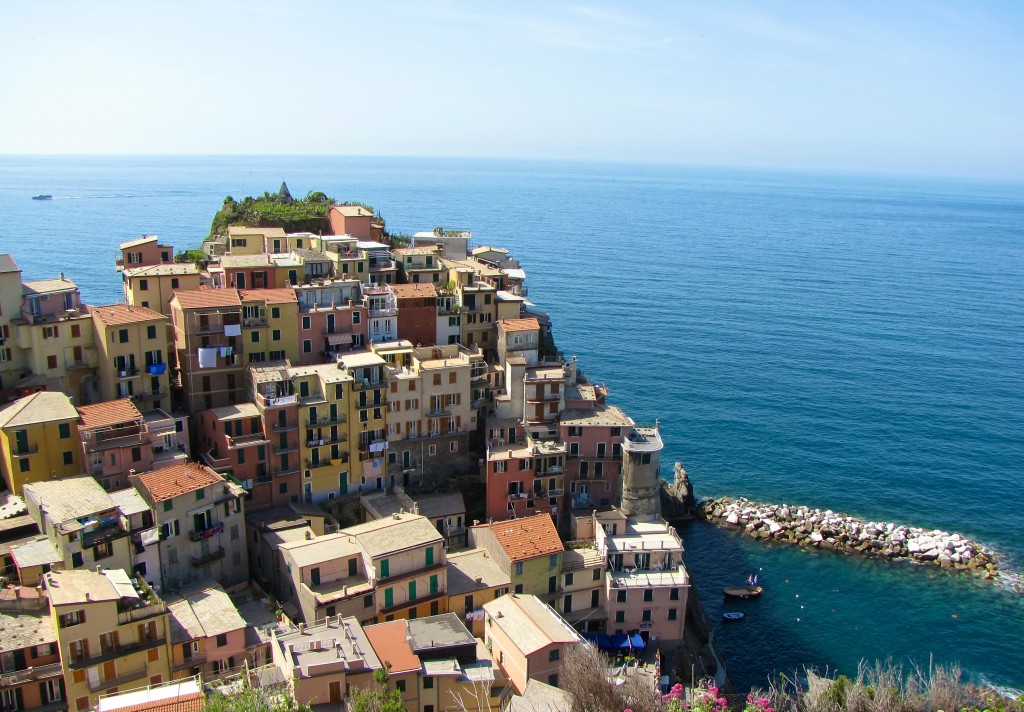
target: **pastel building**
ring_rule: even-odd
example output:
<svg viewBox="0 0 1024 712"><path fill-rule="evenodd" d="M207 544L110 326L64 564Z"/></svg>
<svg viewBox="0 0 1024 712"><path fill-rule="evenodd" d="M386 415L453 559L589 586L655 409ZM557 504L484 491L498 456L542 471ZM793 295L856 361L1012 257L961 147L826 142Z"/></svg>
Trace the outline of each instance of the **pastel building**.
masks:
<svg viewBox="0 0 1024 712"><path fill-rule="evenodd" d="M511 580L508 572L499 565L485 548L475 548L449 554L447 558L448 570L448 611L462 616L466 625L477 638L484 638L484 622L483 605L510 592Z"/></svg>
<svg viewBox="0 0 1024 712"><path fill-rule="evenodd" d="M182 388L186 409L192 416L203 410L242 402L245 398L245 375L242 342L242 304L236 289L197 289L174 292L171 301L171 319L174 331L175 369L175 381Z"/></svg>
<svg viewBox="0 0 1024 712"><path fill-rule="evenodd" d="M328 218L334 235L345 235L365 241L382 239L383 221L370 210L360 205L337 205L332 207L328 213Z"/></svg>
<svg viewBox="0 0 1024 712"><path fill-rule="evenodd" d="M410 284L437 285L447 281L447 271L440 258L444 255L442 250L433 245L395 249L392 252L405 283Z"/></svg>
<svg viewBox="0 0 1024 712"><path fill-rule="evenodd" d="M498 520L544 513L556 519L564 510L565 489L564 474L566 445L557 439L541 440L528 433L517 420L493 418L488 420L486 428L486 450L485 473L487 485L486 512L489 519Z"/></svg>
<svg viewBox="0 0 1024 712"><path fill-rule="evenodd" d="M173 246L159 244L159 238L155 235L148 235L137 239L120 243L119 248L120 256L116 261L116 266L120 268L138 267L173 263L174 255Z"/></svg>
<svg viewBox="0 0 1024 712"><path fill-rule="evenodd" d="M503 570L509 573L512 592L544 596L551 600L557 599L564 547L550 515L542 513L533 516L469 527L469 546L476 548L483 548Z"/></svg>
<svg viewBox="0 0 1024 712"><path fill-rule="evenodd" d="M242 349L246 363L257 363L299 358L298 335L298 306L294 290L290 288L258 289L238 290L242 308Z"/></svg>
<svg viewBox="0 0 1024 712"><path fill-rule="evenodd" d="M5 710L40 710L44 712L59 712L67 709L66 691L55 634L45 597L39 599L43 606L26 610L14 607L0 606L0 707Z"/></svg>
<svg viewBox="0 0 1024 712"><path fill-rule="evenodd" d="M582 637L537 596L510 594L496 599L484 605L485 619L485 643L517 694L524 694L528 680L537 680L558 688L562 662L572 646L583 644Z"/></svg>
<svg viewBox="0 0 1024 712"><path fill-rule="evenodd" d="M256 482L269 482L271 477L270 468L270 441L265 433L262 415L255 403L241 403L237 405L225 406L201 412L198 417L199 423L198 435L201 455L205 464L216 472L248 485L247 490L251 490Z"/></svg>
<svg viewBox="0 0 1024 712"><path fill-rule="evenodd" d="M9 490L16 495L21 495L24 484L75 475L83 471L83 462L75 430L78 419L78 412L65 393L42 391L19 399L0 408L0 467Z"/></svg>
<svg viewBox="0 0 1024 712"><path fill-rule="evenodd" d="M96 348L98 356L99 399L106 401L122 398L133 398L141 410L170 408L170 394L167 358L168 350L168 318L159 313L144 307L118 304L91 308Z"/></svg>
<svg viewBox="0 0 1024 712"><path fill-rule="evenodd" d="M387 342L397 340L397 302L394 290L390 285L383 283L376 284L366 284L361 288L362 298L362 304L367 310L368 320L368 338L370 342Z"/></svg>
<svg viewBox="0 0 1024 712"><path fill-rule="evenodd" d="M122 569L109 569L100 573L92 570L52 571L46 575L44 582L51 604L51 621L56 632L69 709L79 712L95 709L100 696L149 684L159 684L170 679L168 619L166 604L143 582L130 578Z"/></svg>
<svg viewBox="0 0 1024 712"><path fill-rule="evenodd" d="M431 345L435 343L437 334L437 292L431 283L423 284L399 284L392 287L395 294L397 307L397 338L410 341L418 346Z"/></svg>
<svg viewBox="0 0 1024 712"><path fill-rule="evenodd" d="M251 497L246 508L252 510L284 506L298 501L301 493L301 474L299 445L300 433L297 391L289 374L290 362L286 360L251 364L248 369L249 399L258 412L263 424L263 432L269 441L269 457L267 470L262 477L257 474L251 481L243 480L243 485Z"/></svg>
<svg viewBox="0 0 1024 712"><path fill-rule="evenodd" d="M23 298L20 316L12 321L17 327L16 343L23 350L27 367L34 376L24 384L69 393L81 403L92 399L91 383L95 364L93 333L88 307L82 303L77 285L62 274L56 279L27 281L22 284Z"/></svg>
<svg viewBox="0 0 1024 712"><path fill-rule="evenodd" d="M127 520L111 497L90 475L80 475L56 481L42 481L25 485L24 498L28 512L56 551L63 569L96 569L96 567L132 570L134 564Z"/></svg>
<svg viewBox="0 0 1024 712"><path fill-rule="evenodd" d="M298 398L299 438L298 463L302 470L301 485L301 501L309 503L322 503L348 493L352 485L350 475L353 470L353 445L350 435L351 424L360 422L354 410L355 395L352 375L334 364L323 364L314 366L295 366L286 371Z"/></svg>
<svg viewBox="0 0 1024 712"><path fill-rule="evenodd" d="M306 365L332 361L340 354L364 347L367 343L368 312L366 307L359 301L359 280L346 278L296 286L295 291L299 306L299 353L294 362L298 365Z"/></svg>
<svg viewBox="0 0 1024 712"><path fill-rule="evenodd" d="M80 418L77 428L82 450L82 460L86 472L93 477L108 491L116 490L128 486L128 478L130 474L154 469L155 453L147 422L129 397L77 408Z"/></svg>
<svg viewBox="0 0 1024 712"><path fill-rule="evenodd" d="M618 408L604 403L605 391L603 387L584 384L566 387L566 409L561 412L558 424L560 437L567 447L565 478L569 493L569 508L587 510L600 506L607 506L617 501L621 486L624 435L632 429L633 421Z"/></svg>
<svg viewBox="0 0 1024 712"><path fill-rule="evenodd" d="M185 291L199 289L202 279L198 269L193 262L185 263L160 264L138 267L125 267L121 271L125 301L129 305L151 309L165 316L171 316L170 301L174 292L180 290Z"/></svg>
<svg viewBox="0 0 1024 712"><path fill-rule="evenodd" d="M0 404L18 396L15 384L27 375L27 362L25 354L17 342L17 322L21 317L22 296L21 271L12 256L8 254L0 254Z"/></svg>
<svg viewBox="0 0 1024 712"><path fill-rule="evenodd" d="M169 614L171 661L171 675L175 680L200 675L206 681L237 670L248 660L246 633L247 624L225 590L212 581L200 581L165 599Z"/></svg>
<svg viewBox="0 0 1024 712"><path fill-rule="evenodd" d="M159 552L161 568L161 590L173 590L205 578L212 578L228 589L245 583L248 579L243 502L244 490L207 467L190 462L136 475L130 478L143 498L153 511L160 531Z"/></svg>
<svg viewBox="0 0 1024 712"><path fill-rule="evenodd" d="M385 360L375 353L361 352L348 354L338 360L338 367L352 378L352 395L348 400L348 419L351 435L353 471L353 485L358 477L360 491L370 488L381 490L385 488L386 460L389 445L386 435L387 431L388 385L385 374Z"/></svg>
<svg viewBox="0 0 1024 712"><path fill-rule="evenodd" d="M296 628L272 631L271 649L273 662L291 688L292 697L299 705L331 705L338 710L355 688L374 689L373 672L383 667L361 626L355 618L334 617L316 625L301 624Z"/></svg>

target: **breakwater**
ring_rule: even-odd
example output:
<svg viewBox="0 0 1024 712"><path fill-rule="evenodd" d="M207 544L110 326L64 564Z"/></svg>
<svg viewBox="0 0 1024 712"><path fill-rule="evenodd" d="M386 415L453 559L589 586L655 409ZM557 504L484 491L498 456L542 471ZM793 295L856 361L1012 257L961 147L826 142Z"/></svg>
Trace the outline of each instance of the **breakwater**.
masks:
<svg viewBox="0 0 1024 712"><path fill-rule="evenodd" d="M957 533L926 529L888 522L868 521L831 511L795 505L758 503L745 499L724 497L717 499L706 499L698 504L703 517L719 525L738 529L751 538L854 554L859 554L892 560L908 560L916 563L937 566L947 570L970 572L988 579L998 578L1000 567L989 549Z"/></svg>

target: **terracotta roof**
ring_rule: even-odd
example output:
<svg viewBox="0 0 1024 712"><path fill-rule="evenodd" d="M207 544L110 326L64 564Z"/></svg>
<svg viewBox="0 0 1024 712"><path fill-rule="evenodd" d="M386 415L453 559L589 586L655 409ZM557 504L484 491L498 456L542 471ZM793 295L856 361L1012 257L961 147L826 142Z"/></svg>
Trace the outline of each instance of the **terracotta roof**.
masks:
<svg viewBox="0 0 1024 712"><path fill-rule="evenodd" d="M546 513L540 513L533 516L493 523L489 526L498 543L513 562L519 561L562 552L564 548L550 515Z"/></svg>
<svg viewBox="0 0 1024 712"><path fill-rule="evenodd" d="M274 289L248 289L238 290L242 301L264 301L269 304L284 303L297 303L297 298L294 290L290 288L278 288Z"/></svg>
<svg viewBox="0 0 1024 712"><path fill-rule="evenodd" d="M173 298L177 299L180 306L184 309L236 306L242 306L236 289L215 289L200 287L199 289L189 290L177 290L173 292Z"/></svg>
<svg viewBox="0 0 1024 712"><path fill-rule="evenodd" d="M90 313L106 325L111 326L121 325L139 322L144 322L157 320L166 321L168 317L145 307L120 304L105 306L90 306Z"/></svg>
<svg viewBox="0 0 1024 712"><path fill-rule="evenodd" d="M372 217L373 213L358 205L347 205L343 206L334 206L331 210L337 212L345 217L363 217L365 216Z"/></svg>
<svg viewBox="0 0 1024 712"><path fill-rule="evenodd" d="M404 619L364 627L364 631L379 659L386 665L390 665L389 672L394 675L421 669L421 663L419 658L413 651L407 639L407 623Z"/></svg>
<svg viewBox="0 0 1024 712"><path fill-rule="evenodd" d="M432 283L419 283L417 284L404 284L392 285L393 291L398 299L422 297L434 297L438 295Z"/></svg>
<svg viewBox="0 0 1024 712"><path fill-rule="evenodd" d="M132 705L116 708L116 712L202 712L205 708L205 697L203 692L194 692L164 699L153 700Z"/></svg>
<svg viewBox="0 0 1024 712"><path fill-rule="evenodd" d="M526 318L524 319L502 319L497 323L507 332L539 330L540 326L537 318Z"/></svg>
<svg viewBox="0 0 1024 712"><path fill-rule="evenodd" d="M224 482L223 478L208 467L192 462L186 462L157 470L136 475L137 481L149 495L154 502L162 502L202 488Z"/></svg>
<svg viewBox="0 0 1024 712"><path fill-rule="evenodd" d="M91 428L117 424L142 419L142 416L129 397L117 400L107 401L91 405L86 405L78 407L82 427Z"/></svg>

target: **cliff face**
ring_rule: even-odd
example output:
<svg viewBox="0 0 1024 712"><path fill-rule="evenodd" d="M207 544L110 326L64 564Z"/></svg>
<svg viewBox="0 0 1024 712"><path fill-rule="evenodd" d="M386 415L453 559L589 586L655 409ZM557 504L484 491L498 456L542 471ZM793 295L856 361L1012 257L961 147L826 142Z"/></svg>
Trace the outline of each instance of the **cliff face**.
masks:
<svg viewBox="0 0 1024 712"><path fill-rule="evenodd" d="M671 483L661 481L661 505L663 517L670 522L677 520L690 519L700 516L701 512L693 495L693 489L686 472L680 463L676 462L674 468L674 477Z"/></svg>

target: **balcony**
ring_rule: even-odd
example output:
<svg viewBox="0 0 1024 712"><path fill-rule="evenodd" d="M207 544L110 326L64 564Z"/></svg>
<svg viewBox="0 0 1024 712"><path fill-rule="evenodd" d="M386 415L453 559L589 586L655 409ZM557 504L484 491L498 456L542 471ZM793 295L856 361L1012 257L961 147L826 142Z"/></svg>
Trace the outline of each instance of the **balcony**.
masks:
<svg viewBox="0 0 1024 712"><path fill-rule="evenodd" d="M277 467L272 470L274 477L282 477L297 474L300 472L298 465L291 465L287 467Z"/></svg>
<svg viewBox="0 0 1024 712"><path fill-rule="evenodd" d="M396 316L398 311L397 308L384 308L372 309L371 307L368 311L369 318L383 318L392 316Z"/></svg>
<svg viewBox="0 0 1024 712"><path fill-rule="evenodd" d="M336 436L329 436L313 440L307 441L307 447L311 448L314 447L318 447L347 442L348 438L346 434L340 431Z"/></svg>
<svg viewBox="0 0 1024 712"><path fill-rule="evenodd" d="M235 449L246 446L257 444L269 444L269 440L261 433L253 433L237 436L228 436L229 446L230 449Z"/></svg>
<svg viewBox="0 0 1024 712"><path fill-rule="evenodd" d="M92 667L107 662L120 659L136 653L143 652L153 648L164 647L166 643L166 638L160 637L129 644L107 647L98 655L83 659L72 660L69 665L70 670L77 670ZM132 611L119 612L119 622L122 622L122 616L131 615ZM151 610L158 606L145 606L143 610L150 611L148 615L154 615ZM122 624L129 623L140 618L127 617ZM159 605L160 613L166 612L166 605L161 602Z"/></svg>
<svg viewBox="0 0 1024 712"><path fill-rule="evenodd" d="M172 672L176 672L189 669L195 667L201 666L206 663L206 652L191 652L191 656L179 663L175 663L172 667Z"/></svg>
<svg viewBox="0 0 1024 712"><path fill-rule="evenodd" d="M140 393L132 395L131 397L133 401L141 401L152 400L166 397L168 393L161 390L156 390L154 391L144 391Z"/></svg>
<svg viewBox="0 0 1024 712"><path fill-rule="evenodd" d="M293 421L294 422L277 423L272 426L272 431L275 433L287 432L295 430L298 428L298 423Z"/></svg>
<svg viewBox="0 0 1024 712"><path fill-rule="evenodd" d="M12 453L12 457L18 458L38 454L38 445L29 445L27 446L17 447Z"/></svg>
<svg viewBox="0 0 1024 712"><path fill-rule="evenodd" d="M347 422L347 415L338 413L338 414L312 419L314 418L307 419L307 427L313 427L330 426Z"/></svg>
<svg viewBox="0 0 1024 712"><path fill-rule="evenodd" d="M318 460L306 459L306 469L315 469L332 466L334 463L331 458L322 458Z"/></svg>
<svg viewBox="0 0 1024 712"><path fill-rule="evenodd" d="M126 526L126 521L122 521L121 517L115 515L98 518L85 524L81 536L82 548L90 548L127 535Z"/></svg>
<svg viewBox="0 0 1024 712"><path fill-rule="evenodd" d="M5 687L23 683L62 675L62 667L60 662L34 667L30 667L26 669L0 674L0 687Z"/></svg>
<svg viewBox="0 0 1024 712"><path fill-rule="evenodd" d="M192 566L198 568L209 564L221 559L225 556L225 549L222 547L218 547L203 555L191 557Z"/></svg>
<svg viewBox="0 0 1024 712"><path fill-rule="evenodd" d="M428 603L446 596L446 587L441 586L436 592L423 595L411 600L400 603L393 603L392 606L383 608L379 611L379 615L387 615L396 611L423 604Z"/></svg>
<svg viewBox="0 0 1024 712"><path fill-rule="evenodd" d="M272 446L272 452L276 455L292 453L298 451L298 447L297 444L287 443L284 445L277 444Z"/></svg>
<svg viewBox="0 0 1024 712"><path fill-rule="evenodd" d="M260 318L244 318L242 324L244 328L256 328L263 327L267 326L267 320L264 316Z"/></svg>
<svg viewBox="0 0 1024 712"><path fill-rule="evenodd" d="M191 541L196 542L218 536L223 533L224 529L223 523L217 523L207 528L199 530L190 530L189 534Z"/></svg>
<svg viewBox="0 0 1024 712"><path fill-rule="evenodd" d="M298 396L294 394L275 396L271 397L257 392L256 399L257 404L266 408L273 407L278 407L290 405L294 405L298 403Z"/></svg>
<svg viewBox="0 0 1024 712"><path fill-rule="evenodd" d="M364 401L360 400L356 405L357 408L362 409L379 407L383 407L387 405L387 401L386 397L379 397L379 396L371 401L369 400Z"/></svg>
<svg viewBox="0 0 1024 712"><path fill-rule="evenodd" d="M434 408L426 412L426 417L431 418L436 417L447 416L451 414L451 409L447 406L440 407Z"/></svg>
<svg viewBox="0 0 1024 712"><path fill-rule="evenodd" d="M135 377L139 374L139 369L136 367L124 367L120 368L116 368L119 379L123 379Z"/></svg>
<svg viewBox="0 0 1024 712"><path fill-rule="evenodd" d="M88 684L91 692L96 692L114 687L120 687L128 683L147 677L147 668L144 666L135 670L119 674L113 677L94 681L90 680Z"/></svg>

